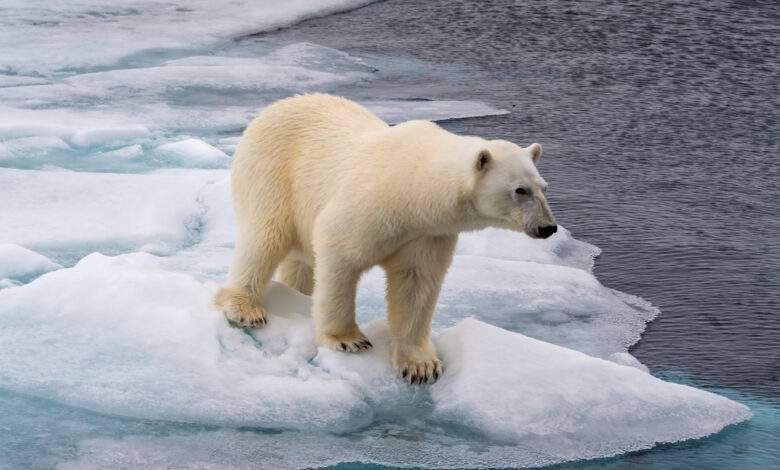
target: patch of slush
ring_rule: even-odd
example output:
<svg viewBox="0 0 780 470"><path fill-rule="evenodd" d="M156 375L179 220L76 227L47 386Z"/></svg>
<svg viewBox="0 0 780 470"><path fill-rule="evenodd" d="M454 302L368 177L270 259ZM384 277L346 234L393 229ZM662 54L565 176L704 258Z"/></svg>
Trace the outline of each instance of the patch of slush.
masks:
<svg viewBox="0 0 780 470"><path fill-rule="evenodd" d="M224 429L159 437L97 438L82 442L78 464L109 465L105 460L154 466L175 459L193 464L219 461L221 453L204 453L234 439L235 454L226 461L245 467L254 458L291 467L355 460L399 465L462 466L533 465L604 456L705 435L751 416L747 408L725 398L693 388L662 381L644 372L468 319L440 332L436 342L445 365L445 375L432 387L411 387L398 380L388 366L388 334L383 320L362 325L376 348L366 354L350 355L314 347L309 298L274 283L267 304L270 315L269 327L249 333L228 326L221 314L208 306L216 285L161 268L159 257L141 253L111 257L93 253L75 266L48 273L26 285L0 292L0 388L114 416L252 429L253 433ZM266 434L259 430L292 430L300 432Z"/></svg>

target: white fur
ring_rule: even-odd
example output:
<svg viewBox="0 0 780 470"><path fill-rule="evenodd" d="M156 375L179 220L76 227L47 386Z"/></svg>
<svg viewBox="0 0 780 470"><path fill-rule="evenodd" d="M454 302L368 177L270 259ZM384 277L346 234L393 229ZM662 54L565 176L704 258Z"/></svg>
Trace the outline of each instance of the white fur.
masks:
<svg viewBox="0 0 780 470"><path fill-rule="evenodd" d="M525 149L506 141L487 141L477 137L455 135L428 121L411 121L391 127L358 104L342 98L320 94L286 98L268 107L248 126L236 150L232 174L232 186L238 227L235 254L228 281L214 300L232 322L252 328L266 323L262 305L264 289L277 267L282 281L306 294L313 294L313 312L319 344L354 353L372 347L355 321L355 291L360 275L374 265L381 265L387 272L388 319L391 332L391 361L396 370L410 382L433 382L442 370L429 336L431 317L460 232L495 225L536 235L538 226L555 224L543 193L546 185L534 166L542 151L537 143ZM527 196L514 194L519 185L528 190Z"/></svg>

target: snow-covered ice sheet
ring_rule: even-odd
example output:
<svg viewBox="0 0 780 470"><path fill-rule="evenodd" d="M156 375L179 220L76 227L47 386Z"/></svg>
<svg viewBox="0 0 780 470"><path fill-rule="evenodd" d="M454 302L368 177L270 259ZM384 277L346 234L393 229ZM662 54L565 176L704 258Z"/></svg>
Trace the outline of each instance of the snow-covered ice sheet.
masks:
<svg viewBox="0 0 780 470"><path fill-rule="evenodd" d="M271 314L268 328L248 333L231 327L208 303L217 285L199 282L190 275L164 270L156 256L140 253L110 257L93 253L74 266L45 274L30 284L0 291L0 388L106 414L136 418L248 428L359 433L374 422L412 423L438 447L463 445L463 432L478 444L510 446L523 463L543 463L604 456L708 434L751 416L747 408L723 397L689 387L661 381L644 372L468 319L442 331L436 341L445 365L445 376L430 389L411 387L398 380L387 363L388 339L385 323L379 319L363 326L376 348L366 354L350 355L314 347L309 298L278 284L272 287L267 305ZM459 432L442 431L454 422ZM384 463L401 463L397 457ZM325 444L333 437L322 436Z"/></svg>
<svg viewBox="0 0 780 470"><path fill-rule="evenodd" d="M690 387L662 381L636 368L619 365L575 351L504 330L473 319L466 319L441 334L438 342L443 361L448 365L449 374L432 387L435 415L448 418L454 423L478 429L498 442L515 443L555 459L593 458L650 447L659 442L672 442L712 434L729 424L747 419L750 415L747 408L726 398Z"/></svg>
<svg viewBox="0 0 780 470"><path fill-rule="evenodd" d="M175 170L152 174L121 174L4 169L0 167L0 199L4 207L0 214L0 243L12 243L48 253L66 252L82 253L97 249L115 252L141 249L158 253L165 253L197 241L202 207L198 200L199 193L208 183L225 177L225 171L197 171Z"/></svg>

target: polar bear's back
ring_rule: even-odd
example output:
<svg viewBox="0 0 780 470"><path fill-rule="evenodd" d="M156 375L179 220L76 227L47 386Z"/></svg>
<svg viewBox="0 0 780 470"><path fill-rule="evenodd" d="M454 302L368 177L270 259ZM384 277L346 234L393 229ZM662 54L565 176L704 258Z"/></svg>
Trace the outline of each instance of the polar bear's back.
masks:
<svg viewBox="0 0 780 470"><path fill-rule="evenodd" d="M273 214L277 218L282 217L293 219L300 230L314 219L324 203L342 186L346 175L354 167L353 160L362 156L358 150L366 135L390 128L387 124L362 106L346 99L326 94L311 94L291 97L276 102L266 108L249 124L240 141L233 160L232 179L235 209L238 215L255 212L273 207L293 211L288 214Z"/></svg>

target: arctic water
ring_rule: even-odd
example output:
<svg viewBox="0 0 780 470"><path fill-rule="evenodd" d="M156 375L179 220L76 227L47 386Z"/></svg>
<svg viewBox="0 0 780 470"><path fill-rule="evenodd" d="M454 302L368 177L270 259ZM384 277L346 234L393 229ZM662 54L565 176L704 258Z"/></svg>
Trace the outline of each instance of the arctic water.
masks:
<svg viewBox="0 0 780 470"><path fill-rule="evenodd" d="M378 2L287 3L283 10L266 1L215 6L208 2L62 2L11 2L0 17L0 203L0 468L33 468L391 466L438 467L513 467L552 464L576 468L770 468L778 466L778 266L776 164L777 7L773 4L585 2ZM494 230L462 237L433 325L448 374L432 388L406 388L388 371L381 272L371 271L360 284L359 319L378 347L370 355L350 357L313 348L307 298L276 285L271 289L271 325L264 331L238 332L208 307L208 298L225 275L233 245L227 169L240 132L252 115L276 98L307 91L327 91L355 98L388 120L435 119L449 130L546 146L540 169L550 184L550 198L564 230L546 242Z"/></svg>

